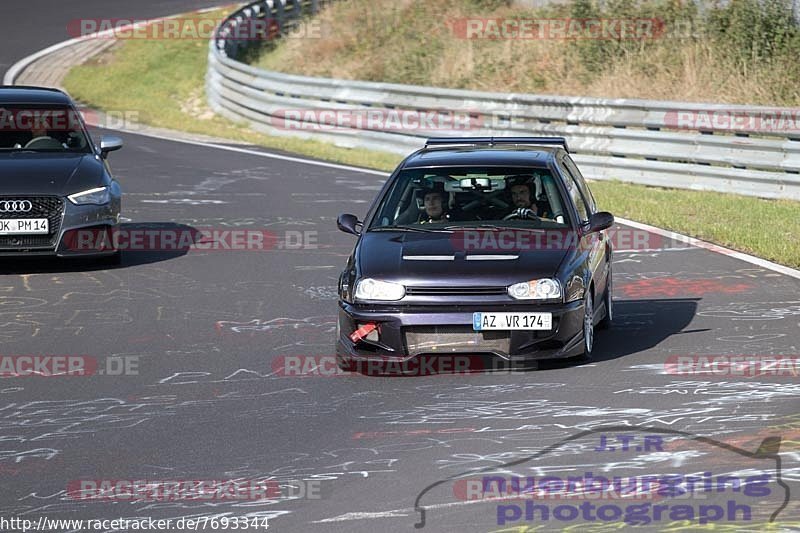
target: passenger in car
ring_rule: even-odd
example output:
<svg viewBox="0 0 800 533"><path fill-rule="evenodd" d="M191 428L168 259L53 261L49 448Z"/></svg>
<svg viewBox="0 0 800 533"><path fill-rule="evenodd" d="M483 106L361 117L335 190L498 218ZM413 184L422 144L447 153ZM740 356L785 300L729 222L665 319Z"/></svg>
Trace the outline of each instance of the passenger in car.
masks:
<svg viewBox="0 0 800 533"><path fill-rule="evenodd" d="M424 207L417 222L421 224L446 221L450 219L450 215L448 212L448 196L444 189L443 184L436 183L433 188L423 189L421 193Z"/></svg>

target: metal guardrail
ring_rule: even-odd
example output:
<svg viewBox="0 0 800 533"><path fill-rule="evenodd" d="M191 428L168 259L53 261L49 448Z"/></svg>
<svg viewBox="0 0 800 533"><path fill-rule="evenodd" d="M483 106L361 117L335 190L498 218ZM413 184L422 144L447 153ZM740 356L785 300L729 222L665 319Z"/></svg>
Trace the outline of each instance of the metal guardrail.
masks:
<svg viewBox="0 0 800 533"><path fill-rule="evenodd" d="M271 38L290 31L300 19L317 13L327 0L259 0L236 11L221 24L211 42L206 87L210 106L218 113L264 133L311 138L353 148L372 149L404 154L421 147L428 136L458 136L555 135L567 137L574 158L589 179L613 179L649 185L736 193L767 198L800 199L800 109L777 108L622 99L608 99L485 92L299 76L258 69L236 60L266 36L253 36L253 27L272 28ZM399 111L417 112L445 119L456 114L468 121L468 132L463 128L428 130L401 130L379 126L343 127L327 122L322 111L353 114ZM288 122L287 112L294 113Z"/></svg>

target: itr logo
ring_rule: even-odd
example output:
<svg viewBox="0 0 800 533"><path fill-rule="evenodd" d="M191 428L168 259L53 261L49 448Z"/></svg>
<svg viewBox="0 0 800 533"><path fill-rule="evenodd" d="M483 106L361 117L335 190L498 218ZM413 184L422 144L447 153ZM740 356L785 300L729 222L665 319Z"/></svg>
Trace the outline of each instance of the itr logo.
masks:
<svg viewBox="0 0 800 533"><path fill-rule="evenodd" d="M781 479L780 436L765 437L754 452L717 440L667 428L636 426L602 426L569 436L527 457L453 475L429 485L417 495L414 509L420 514L415 529L425 528L427 509L453 507L464 513L474 509L479 511L489 504L497 508L491 516L492 526L560 525L565 522L596 524L599 519L609 529L614 521L616 526L679 523L700 526L713 523L742 524L751 529L774 522L790 501L790 487ZM433 497L436 487L452 485L453 490L445 492L448 499L464 493L462 489L476 480L479 490L469 503L485 505L464 506L463 496L459 501L423 506L421 502L426 495ZM690 450L677 456L672 452L674 441L685 441ZM479 517L463 518L475 524ZM500 482L496 490L490 490L494 481Z"/></svg>

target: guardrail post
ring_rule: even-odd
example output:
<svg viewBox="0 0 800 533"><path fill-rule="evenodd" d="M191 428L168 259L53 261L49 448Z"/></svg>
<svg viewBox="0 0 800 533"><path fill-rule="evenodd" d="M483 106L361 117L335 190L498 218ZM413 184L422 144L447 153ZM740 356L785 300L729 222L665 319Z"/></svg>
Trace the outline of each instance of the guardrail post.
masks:
<svg viewBox="0 0 800 533"><path fill-rule="evenodd" d="M278 26L278 30L277 34L281 36L284 32L285 20L284 0L275 0L275 18Z"/></svg>
<svg viewBox="0 0 800 533"><path fill-rule="evenodd" d="M298 19L302 17L302 10L301 1L299 0L291 0L291 1L293 5L292 12L293 12L292 17L294 19Z"/></svg>
<svg viewBox="0 0 800 533"><path fill-rule="evenodd" d="M271 10L272 6L270 0L261 0L257 17L264 24L259 29L256 40L254 34L254 44L261 46L266 40L270 39L270 21L272 18Z"/></svg>

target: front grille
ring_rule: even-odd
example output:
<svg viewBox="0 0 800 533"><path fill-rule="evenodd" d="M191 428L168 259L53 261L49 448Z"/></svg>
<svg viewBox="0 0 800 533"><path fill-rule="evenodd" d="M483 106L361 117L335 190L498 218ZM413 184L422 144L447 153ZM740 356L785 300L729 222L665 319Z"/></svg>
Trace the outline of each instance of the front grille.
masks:
<svg viewBox="0 0 800 533"><path fill-rule="evenodd" d="M427 286L410 286L406 288L406 295L427 296L463 296L486 295L507 295L507 288L499 286L477 286L455 287Z"/></svg>
<svg viewBox="0 0 800 533"><path fill-rule="evenodd" d="M408 354L413 355L439 353L472 353L489 352L503 354L509 354L511 331L474 331L468 326L413 326L404 328L404 338Z"/></svg>
<svg viewBox="0 0 800 533"><path fill-rule="evenodd" d="M64 207L63 199L53 196L2 196L0 201L29 200L33 205L31 211L25 212L0 212L0 219L41 218L47 218L49 222L49 233L45 235L0 235L0 250L9 250L33 248L44 249L53 249L56 244L56 240L59 233Z"/></svg>

